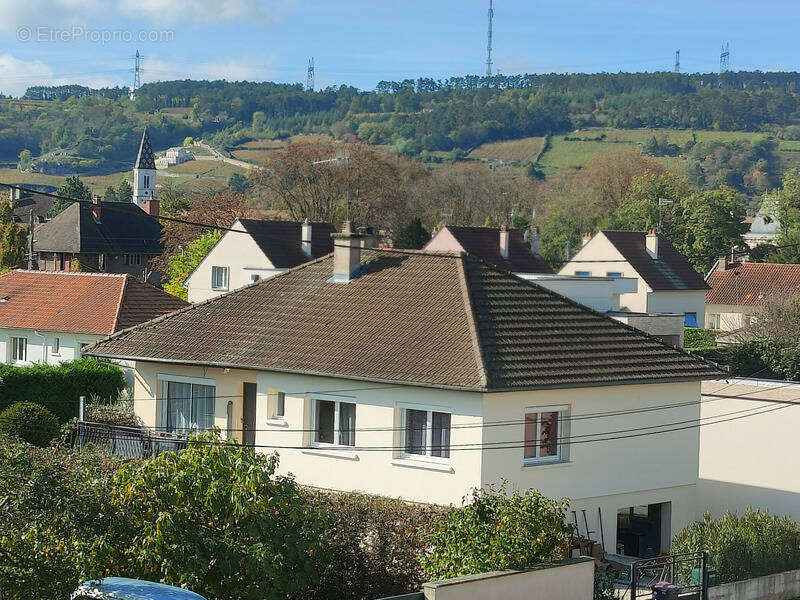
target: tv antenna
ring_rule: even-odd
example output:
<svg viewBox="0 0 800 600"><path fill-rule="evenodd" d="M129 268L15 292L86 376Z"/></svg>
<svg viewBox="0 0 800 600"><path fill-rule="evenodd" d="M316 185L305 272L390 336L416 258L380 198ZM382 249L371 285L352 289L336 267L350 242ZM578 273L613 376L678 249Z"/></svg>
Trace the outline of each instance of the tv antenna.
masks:
<svg viewBox="0 0 800 600"><path fill-rule="evenodd" d="M444 208L441 212L441 216L445 225L447 225L448 221L448 220L452 219L453 215L453 209L449 208Z"/></svg>

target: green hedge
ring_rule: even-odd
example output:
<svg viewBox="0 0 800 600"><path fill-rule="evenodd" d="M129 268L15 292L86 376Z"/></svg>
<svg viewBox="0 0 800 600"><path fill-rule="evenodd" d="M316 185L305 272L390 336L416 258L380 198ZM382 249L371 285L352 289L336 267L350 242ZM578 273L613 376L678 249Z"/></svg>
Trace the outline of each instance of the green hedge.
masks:
<svg viewBox="0 0 800 600"><path fill-rule="evenodd" d="M708 349L717 347L716 336L720 333L718 330L698 328L688 327L684 327L684 348L690 351L698 349Z"/></svg>
<svg viewBox="0 0 800 600"><path fill-rule="evenodd" d="M87 358L78 360L58 366L43 365L39 364L28 367L17 367L0 363L0 412L15 403L25 401L36 403L48 409L63 423L78 416L79 397L83 395L111 401L116 399L125 387L124 373L118 367Z"/></svg>
<svg viewBox="0 0 800 600"><path fill-rule="evenodd" d="M9 435L39 447L46 447L59 435L60 425L56 416L45 408L37 404L29 402L18 402L0 413L0 433Z"/></svg>
<svg viewBox="0 0 800 600"><path fill-rule="evenodd" d="M730 512L717 519L712 519L710 514L705 513L703 521L694 523L686 528L675 537L672 544L672 553L677 554L708 550L711 565L717 572L717 583L728 583L782 572L800 568L800 526L789 518L770 515L765 511L748 509L742 517Z"/></svg>

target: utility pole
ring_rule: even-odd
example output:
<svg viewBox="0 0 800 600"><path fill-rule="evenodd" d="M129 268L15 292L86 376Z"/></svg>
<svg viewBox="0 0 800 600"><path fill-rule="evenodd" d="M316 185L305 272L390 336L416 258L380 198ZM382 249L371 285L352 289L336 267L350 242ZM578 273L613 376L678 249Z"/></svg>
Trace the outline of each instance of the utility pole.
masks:
<svg viewBox="0 0 800 600"><path fill-rule="evenodd" d="M680 49L678 49L677 51L676 49L674 72L676 73L680 73Z"/></svg>
<svg viewBox="0 0 800 600"><path fill-rule="evenodd" d="M486 77L488 78L492 76L492 60L491 56L492 52L492 33L493 11L493 0L490 0L490 3L488 13L488 38L487 49L486 72Z"/></svg>
<svg viewBox="0 0 800 600"><path fill-rule="evenodd" d="M27 270L33 270L33 227L34 223L33 214L32 208L29 212L29 222L28 243L28 247Z"/></svg>
<svg viewBox="0 0 800 600"><path fill-rule="evenodd" d="M307 73L307 77L306 90L314 92L315 82L315 76L314 59L315 58L311 57L308 62Z"/></svg>

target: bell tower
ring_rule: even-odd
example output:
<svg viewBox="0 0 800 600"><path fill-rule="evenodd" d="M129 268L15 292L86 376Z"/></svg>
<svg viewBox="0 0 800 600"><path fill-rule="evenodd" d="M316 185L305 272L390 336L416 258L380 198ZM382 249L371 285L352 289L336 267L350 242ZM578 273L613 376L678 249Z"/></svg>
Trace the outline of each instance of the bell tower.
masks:
<svg viewBox="0 0 800 600"><path fill-rule="evenodd" d="M155 196L156 190L156 171L155 160L147 128L144 129L136 162L133 171L133 188L132 201L144 210L153 216L159 216L159 203Z"/></svg>

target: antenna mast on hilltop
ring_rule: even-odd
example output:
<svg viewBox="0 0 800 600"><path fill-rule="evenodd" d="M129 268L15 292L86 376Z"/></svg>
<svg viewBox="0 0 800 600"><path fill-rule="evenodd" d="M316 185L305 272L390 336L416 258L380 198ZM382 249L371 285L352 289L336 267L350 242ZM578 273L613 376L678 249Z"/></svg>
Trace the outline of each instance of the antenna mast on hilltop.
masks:
<svg viewBox="0 0 800 600"><path fill-rule="evenodd" d="M720 56L720 73L724 73L729 71L730 63L730 58L729 43L724 43L722 46Z"/></svg>
<svg viewBox="0 0 800 600"><path fill-rule="evenodd" d="M677 51L676 49L674 72L676 73L680 73L680 49L678 49Z"/></svg>
<svg viewBox="0 0 800 600"><path fill-rule="evenodd" d="M315 58L311 57L308 62L307 75L307 80L306 89L309 91L314 91L314 86L315 84L314 79L315 75L314 70L314 59Z"/></svg>
<svg viewBox="0 0 800 600"><path fill-rule="evenodd" d="M135 56L134 79L130 94L130 99L135 101L135 95L138 88L141 87L140 72L140 61L141 57L139 52L137 49Z"/></svg>
<svg viewBox="0 0 800 600"><path fill-rule="evenodd" d="M488 13L488 38L487 49L486 72L487 77L492 77L492 60L491 56L492 50L492 33L493 11L493 0L490 0L489 8Z"/></svg>

